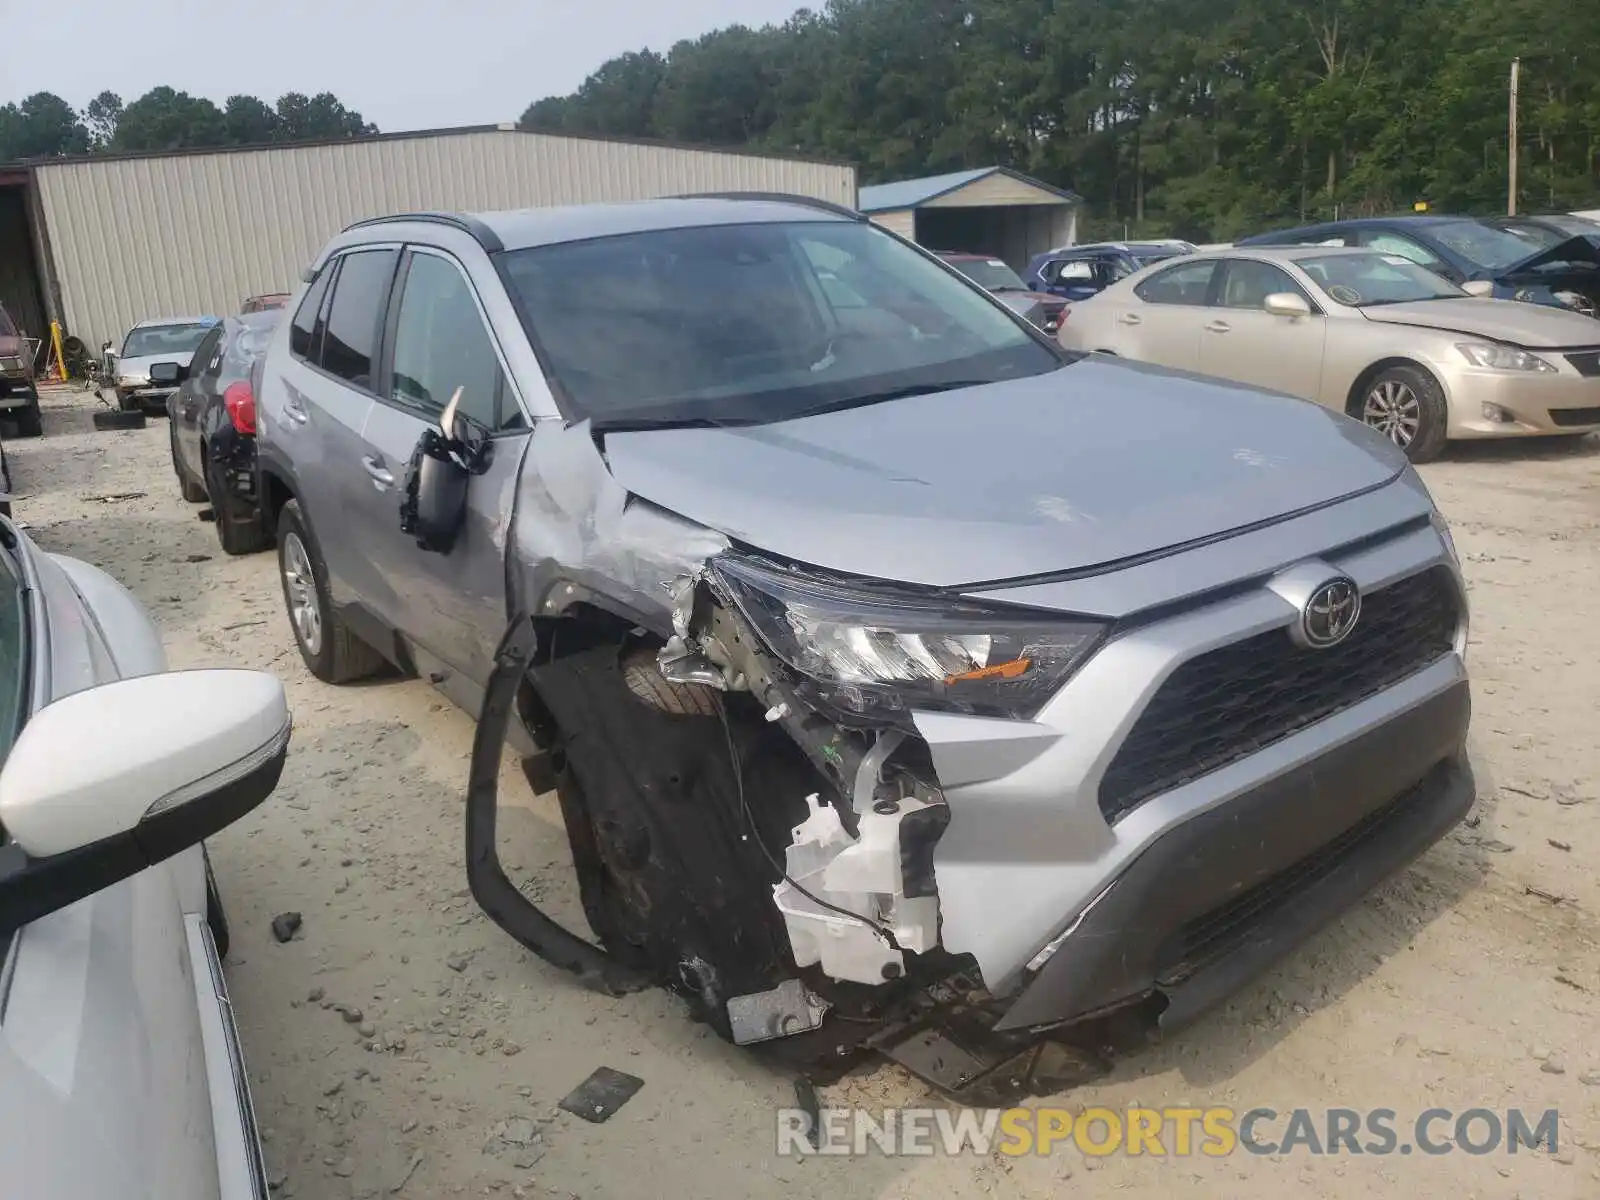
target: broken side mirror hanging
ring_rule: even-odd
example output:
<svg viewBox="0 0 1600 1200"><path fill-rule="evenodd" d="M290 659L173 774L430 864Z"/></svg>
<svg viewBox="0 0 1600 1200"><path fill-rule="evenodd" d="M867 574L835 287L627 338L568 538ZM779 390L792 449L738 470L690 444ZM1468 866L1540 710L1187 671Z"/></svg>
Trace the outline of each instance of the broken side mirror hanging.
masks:
<svg viewBox="0 0 1600 1200"><path fill-rule="evenodd" d="M407 467L400 510L401 531L413 536L424 551L450 554L466 518L468 482L473 475L482 474L489 465L492 447L486 430L458 412L462 389L458 387L440 419L439 429L426 429L417 443Z"/></svg>

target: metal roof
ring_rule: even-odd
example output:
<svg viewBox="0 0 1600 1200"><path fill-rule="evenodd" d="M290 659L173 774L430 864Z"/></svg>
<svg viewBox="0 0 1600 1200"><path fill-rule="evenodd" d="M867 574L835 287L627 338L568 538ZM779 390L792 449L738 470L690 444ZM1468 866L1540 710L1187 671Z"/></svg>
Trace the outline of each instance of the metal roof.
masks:
<svg viewBox="0 0 1600 1200"><path fill-rule="evenodd" d="M995 174L1001 174L1059 197L1064 202L1078 202L1081 198L1076 194L1042 182L1005 167L993 166L863 187L859 191L858 208L867 213L913 208L977 182Z"/></svg>

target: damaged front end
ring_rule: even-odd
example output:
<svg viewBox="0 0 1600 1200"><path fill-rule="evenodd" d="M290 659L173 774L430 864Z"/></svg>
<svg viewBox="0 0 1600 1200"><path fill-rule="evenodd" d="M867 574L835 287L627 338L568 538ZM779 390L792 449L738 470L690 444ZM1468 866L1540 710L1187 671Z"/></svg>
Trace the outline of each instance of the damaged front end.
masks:
<svg viewBox="0 0 1600 1200"><path fill-rule="evenodd" d="M927 745L917 734L912 710L1027 719L1106 636L1100 623L1052 621L833 580L727 550L674 583L669 637L598 611L515 620L500 646L474 746L467 815L467 862L472 891L489 916L535 953L609 995L656 985L673 989L725 1040L752 1047L816 1079L833 1077L875 1051L895 1058L937 1088L973 1103L1057 1090L1100 1072L1105 1028L1078 1028L1073 1042L1052 1041L1031 1031L997 1032L1006 1003L989 994L973 957L944 950L933 852L951 817ZM515 716L543 751L523 765L537 791L555 787L568 832L583 906L598 946L553 922L504 875L495 851L496 791L501 755Z"/></svg>

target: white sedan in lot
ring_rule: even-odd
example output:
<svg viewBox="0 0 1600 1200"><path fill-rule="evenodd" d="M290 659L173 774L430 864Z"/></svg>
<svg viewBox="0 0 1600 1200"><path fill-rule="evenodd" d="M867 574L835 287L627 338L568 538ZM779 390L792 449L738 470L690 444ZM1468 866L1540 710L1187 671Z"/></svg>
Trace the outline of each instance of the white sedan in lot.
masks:
<svg viewBox="0 0 1600 1200"><path fill-rule="evenodd" d="M79 561L44 554L8 521L0 519L0 1196L57 1200L243 1200L268 1194L247 1084L216 946L227 934L202 841L262 802L275 786L285 759L291 724L282 686L268 673L227 670L168 672L158 633L138 603L107 575Z"/></svg>
<svg viewBox="0 0 1600 1200"><path fill-rule="evenodd" d="M1074 307L1058 338L1068 348L1102 352L1282 392L1341 411L1381 431L1417 463L1437 456L1451 439L1580 436L1600 429L1600 321L1565 309L1476 296L1465 290L1405 258L1373 250L1321 246L1247 247L1196 253L1131 275Z"/></svg>

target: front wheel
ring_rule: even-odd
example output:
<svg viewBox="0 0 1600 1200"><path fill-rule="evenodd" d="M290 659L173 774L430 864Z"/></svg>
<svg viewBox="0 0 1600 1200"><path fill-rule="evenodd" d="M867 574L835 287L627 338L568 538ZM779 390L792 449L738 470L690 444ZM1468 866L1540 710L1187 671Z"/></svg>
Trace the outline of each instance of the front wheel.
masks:
<svg viewBox="0 0 1600 1200"><path fill-rule="evenodd" d="M1418 366L1403 364L1386 369L1367 384L1353 408L1353 415L1389 438L1414 463L1424 463L1437 458L1443 451L1447 441L1448 407L1441 387L1430 373Z"/></svg>
<svg viewBox="0 0 1600 1200"><path fill-rule="evenodd" d="M353 634L333 609L327 585L326 566L307 528L298 500L286 502L277 519L279 561L286 607L296 642L306 666L318 679L335 684L352 681L376 672L383 664L382 656Z"/></svg>

